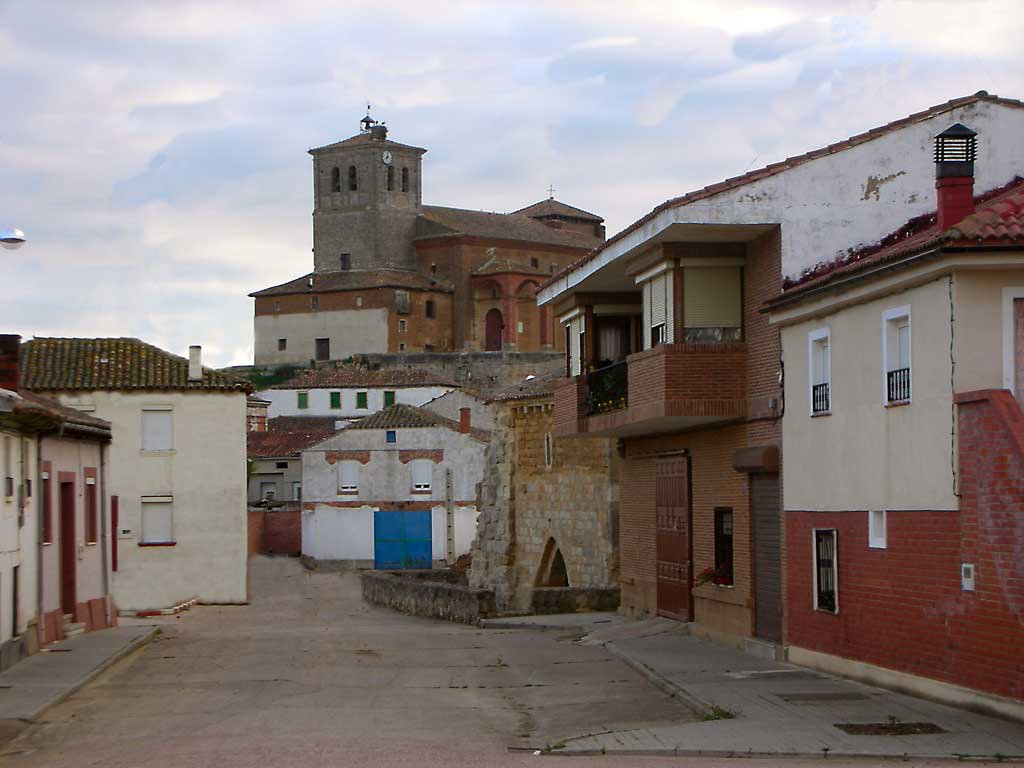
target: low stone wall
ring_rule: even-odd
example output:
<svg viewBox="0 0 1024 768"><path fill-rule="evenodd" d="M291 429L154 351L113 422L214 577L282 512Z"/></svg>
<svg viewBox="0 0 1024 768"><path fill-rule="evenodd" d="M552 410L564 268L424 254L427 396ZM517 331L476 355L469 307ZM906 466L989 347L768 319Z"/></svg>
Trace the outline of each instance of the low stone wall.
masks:
<svg viewBox="0 0 1024 768"><path fill-rule="evenodd" d="M363 599L371 603L388 607L413 615L437 618L471 624L482 618L495 614L494 592L490 590L472 589L464 584L455 582L462 581L462 575L444 571L368 571L361 574Z"/></svg>
<svg viewBox="0 0 1024 768"><path fill-rule="evenodd" d="M620 591L618 587L602 588L538 587L531 591L532 605L532 612L536 614L547 614L570 613L581 611L617 611L620 601Z"/></svg>

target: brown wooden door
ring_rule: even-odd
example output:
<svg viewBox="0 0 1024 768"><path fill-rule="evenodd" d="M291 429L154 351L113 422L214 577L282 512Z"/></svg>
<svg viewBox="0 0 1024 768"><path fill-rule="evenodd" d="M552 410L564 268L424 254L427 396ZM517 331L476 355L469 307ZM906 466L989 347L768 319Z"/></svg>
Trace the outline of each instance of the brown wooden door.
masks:
<svg viewBox="0 0 1024 768"><path fill-rule="evenodd" d="M657 570L657 614L677 619L688 620L692 619L692 598L690 585L692 584L689 457L675 457L658 460L656 468L656 548Z"/></svg>
<svg viewBox="0 0 1024 768"><path fill-rule="evenodd" d="M60 487L60 527L61 605L64 613L74 613L76 601L76 562L75 501L74 484L69 482L61 482Z"/></svg>
<svg viewBox="0 0 1024 768"><path fill-rule="evenodd" d="M502 331L503 321L501 311L493 307L485 316L485 351L500 351L502 348Z"/></svg>
<svg viewBox="0 0 1024 768"><path fill-rule="evenodd" d="M782 642L781 549L781 500L778 474L752 474L751 479L751 510L753 523L754 561L755 633L757 637L775 642Z"/></svg>

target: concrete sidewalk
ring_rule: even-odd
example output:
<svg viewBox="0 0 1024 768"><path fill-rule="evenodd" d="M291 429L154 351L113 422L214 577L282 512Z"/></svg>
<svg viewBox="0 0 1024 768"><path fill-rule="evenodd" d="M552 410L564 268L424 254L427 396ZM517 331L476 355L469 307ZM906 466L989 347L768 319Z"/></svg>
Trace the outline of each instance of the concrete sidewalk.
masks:
<svg viewBox="0 0 1024 768"><path fill-rule="evenodd" d="M1024 726L834 677L784 663L770 661L689 636L685 625L657 619L600 628L578 642L601 646L621 658L662 688L698 710L705 720L686 724L665 724L639 729L590 735L568 740L556 754L661 754L729 756L886 757L1024 759ZM906 735L852 735L835 726L839 724L877 724L892 726L921 723L937 726L941 733Z"/></svg>
<svg viewBox="0 0 1024 768"><path fill-rule="evenodd" d="M0 674L0 741L17 733L22 727L35 720L46 710L72 694L121 658L152 640L160 630L152 624L133 624L78 635L51 645Z"/></svg>

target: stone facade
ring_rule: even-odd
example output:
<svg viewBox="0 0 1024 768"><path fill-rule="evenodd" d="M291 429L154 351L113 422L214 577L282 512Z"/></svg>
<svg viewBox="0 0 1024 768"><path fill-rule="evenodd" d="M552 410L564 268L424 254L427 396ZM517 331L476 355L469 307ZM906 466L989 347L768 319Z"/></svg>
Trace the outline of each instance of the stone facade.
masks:
<svg viewBox="0 0 1024 768"><path fill-rule="evenodd" d="M578 607L610 607L609 596L618 586L618 455L612 442L604 438L552 439L552 396L544 396L496 402L495 428L486 461L488 470L480 489L481 510L469 577L471 586L493 588L498 611L525 612L533 609L537 590L564 587L576 590L584 599L574 601ZM558 605L573 604L560 598ZM601 601L590 599L601 593Z"/></svg>

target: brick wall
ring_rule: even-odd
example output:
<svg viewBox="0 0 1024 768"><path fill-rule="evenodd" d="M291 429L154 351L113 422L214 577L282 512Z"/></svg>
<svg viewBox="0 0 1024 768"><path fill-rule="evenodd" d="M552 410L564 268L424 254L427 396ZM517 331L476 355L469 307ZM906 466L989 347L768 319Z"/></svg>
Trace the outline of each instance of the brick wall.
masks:
<svg viewBox="0 0 1024 768"><path fill-rule="evenodd" d="M887 548L869 549L867 512L787 512L788 570L787 599L789 644L1013 698L1024 699L1024 532L1024 415L1007 391L958 395L960 511L887 511ZM832 526L838 530L838 615L813 611L811 528ZM975 564L975 592L961 590L960 564Z"/></svg>
<svg viewBox="0 0 1024 768"><path fill-rule="evenodd" d="M263 551L264 519L265 514L263 510L249 510L248 513L247 529L248 533L248 558Z"/></svg>
<svg viewBox="0 0 1024 768"><path fill-rule="evenodd" d="M263 551L267 553L280 554L299 554L301 550L301 512L297 510L288 510L286 511L267 511L264 520L264 532Z"/></svg>
<svg viewBox="0 0 1024 768"><path fill-rule="evenodd" d="M743 361L730 361L729 376L741 376L744 388L732 393L746 402L746 422L658 437L624 439L628 453L621 470L620 561L623 612L634 616L656 612L656 584L655 476L656 454L688 449L692 457L693 565L694 574L714 564L714 506L734 508L734 587L727 590L708 585L694 589L694 618L711 629L734 635L750 635L753 630L753 605L749 477L733 468L733 452L748 446L780 445L781 437L780 410L770 408L768 400L781 398L778 377L781 354L779 330L769 325L760 308L781 289L781 237L778 228L747 245L744 273L744 343L727 346L745 349ZM723 392L718 380L721 372L703 362L673 370L664 376L664 396L689 397L694 391ZM635 365L630 366L630 405L651 398L651 388L659 386L656 380L646 386L634 378ZM726 358L732 354L708 353ZM669 345L681 348L701 345Z"/></svg>

